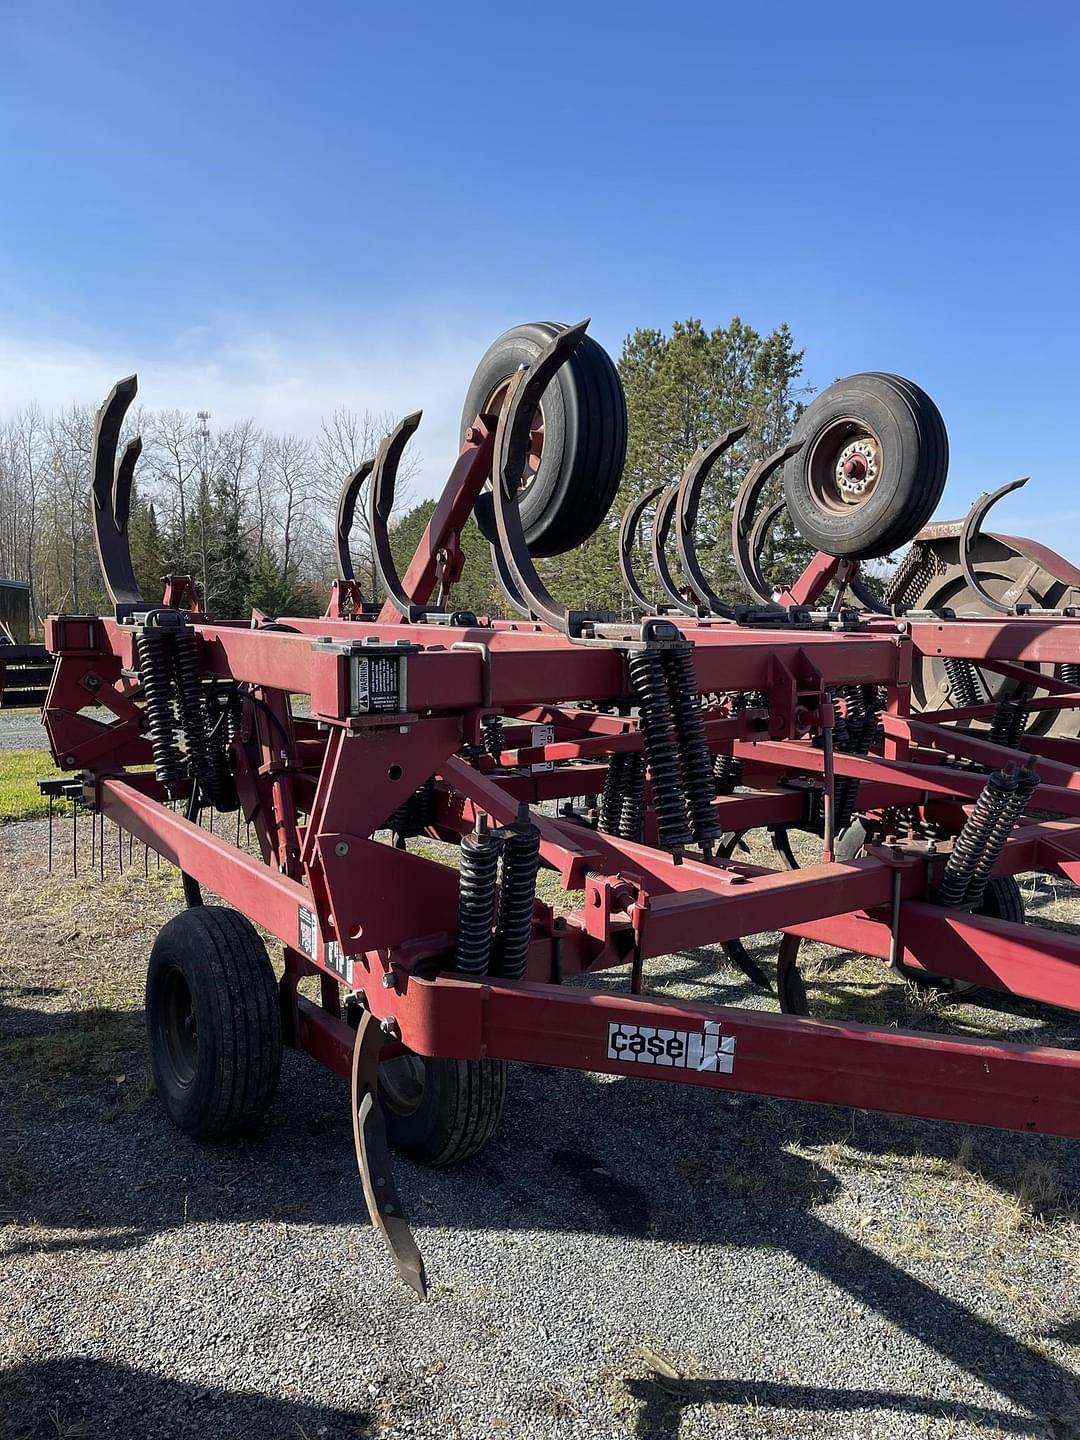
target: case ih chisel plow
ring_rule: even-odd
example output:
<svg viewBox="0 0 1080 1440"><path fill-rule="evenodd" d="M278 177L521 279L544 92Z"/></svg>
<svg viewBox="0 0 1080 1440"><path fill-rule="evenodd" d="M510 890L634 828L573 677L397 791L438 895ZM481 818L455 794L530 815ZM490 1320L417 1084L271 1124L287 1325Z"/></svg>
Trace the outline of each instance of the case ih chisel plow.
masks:
<svg viewBox="0 0 1080 1440"><path fill-rule="evenodd" d="M922 532L882 601L859 577L859 562L904 546L924 527L944 487L948 446L939 413L919 388L894 376L861 375L830 387L803 416L790 443L751 468L734 509L733 553L753 601L724 601L713 591L695 547L694 520L717 461L741 439L733 430L694 457L685 474L627 512L619 550L634 618L568 610L543 582L533 558L578 546L602 521L617 490L625 446L625 408L615 366L580 326L528 325L506 333L485 355L466 400L461 450L419 548L400 577L387 535L397 466L420 416L406 418L344 487L338 513L340 576L324 618L226 621L181 606L191 582L171 579L162 603L139 593L125 533L137 440L115 458L135 379L120 382L98 413L93 462L93 511L112 617L52 616L46 638L59 662L44 712L54 756L83 802L180 867L190 908L163 927L150 956L146 1009L156 1086L172 1119L189 1134L214 1135L257 1119L272 1099L283 1042L304 1050L351 1083L356 1151L368 1206L407 1281L423 1294L424 1272L393 1185L389 1146L432 1165L473 1155L495 1130L513 1061L1063 1135L1080 1135L1080 1055L1058 1050L817 1019L798 953L803 938L876 957L900 979L946 990L985 986L1001 994L1080 1011L1080 937L1025 925L1016 874L1038 870L1080 879L1080 621L1067 606L1080 573L1029 542L980 535L984 501L965 525ZM650 960L692 947L719 946L765 992L770 982L739 941L780 930L775 1013L666 998L647 989ZM520 620L489 620L452 608L462 528L473 511L492 548L495 569ZM761 550L776 516L764 490L783 465L786 503L797 528L820 552L800 577L765 577ZM362 498L385 600L362 596L349 558L349 530ZM244 815L259 839L255 855L197 823L208 806ZM536 896L540 865L584 901L557 911ZM634 574L634 540L651 501L653 581ZM762 829L773 837L774 865L743 863L740 837ZM596 970L622 970L626 986L601 992L564 982ZM456 865L407 847L415 835L455 844ZM788 835L816 835L820 860L798 869ZM252 921L283 942L280 982ZM320 1004L297 991L304 976L320 977ZM310 696L310 714L294 713L293 696ZM203 908L203 884L226 903Z"/></svg>

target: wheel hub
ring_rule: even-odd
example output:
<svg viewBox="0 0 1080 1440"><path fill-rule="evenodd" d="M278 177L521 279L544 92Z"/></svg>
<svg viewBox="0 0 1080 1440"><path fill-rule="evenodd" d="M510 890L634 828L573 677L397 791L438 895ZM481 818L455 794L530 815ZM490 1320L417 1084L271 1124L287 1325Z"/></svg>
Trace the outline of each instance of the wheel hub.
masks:
<svg viewBox="0 0 1080 1440"><path fill-rule="evenodd" d="M879 471L879 457L876 442L869 436L860 436L846 445L839 455L835 469L835 483L841 498L852 503L862 500L877 480Z"/></svg>

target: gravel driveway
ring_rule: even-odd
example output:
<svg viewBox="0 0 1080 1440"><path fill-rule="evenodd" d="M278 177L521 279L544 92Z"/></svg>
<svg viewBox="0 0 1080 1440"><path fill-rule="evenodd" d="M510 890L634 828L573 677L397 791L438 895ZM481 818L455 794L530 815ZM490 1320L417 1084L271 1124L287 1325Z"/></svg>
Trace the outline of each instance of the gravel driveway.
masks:
<svg viewBox="0 0 1080 1440"><path fill-rule="evenodd" d="M47 741L39 710L31 711L0 712L0 751L47 750Z"/></svg>
<svg viewBox="0 0 1080 1440"><path fill-rule="evenodd" d="M105 879L44 874L44 825L37 821L0 830L0 877L8 891L0 967L0 1436L55 1437L436 1437L458 1440L665 1437L1080 1437L1079 1145L563 1072L518 1068L504 1125L484 1154L457 1171L431 1172L398 1162L398 1180L434 1285L426 1305L404 1288L366 1221L352 1158L346 1088L305 1058L288 1054L269 1124L241 1143L197 1145L173 1131L149 1088L137 995L154 931L178 903L176 879L141 864ZM746 1003L743 980L700 953L670 959L658 972L680 992ZM1076 1035L1031 1012L1022 1024L1060 1041Z"/></svg>

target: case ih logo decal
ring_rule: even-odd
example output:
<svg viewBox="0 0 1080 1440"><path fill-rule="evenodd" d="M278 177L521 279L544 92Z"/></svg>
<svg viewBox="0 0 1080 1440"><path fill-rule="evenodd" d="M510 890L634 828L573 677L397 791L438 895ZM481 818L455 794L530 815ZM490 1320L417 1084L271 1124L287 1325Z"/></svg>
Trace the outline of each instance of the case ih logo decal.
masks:
<svg viewBox="0 0 1080 1440"><path fill-rule="evenodd" d="M647 1065L731 1074L734 1068L736 1041L734 1036L721 1036L719 1023L705 1021L702 1032L649 1027L617 1022L609 1023L607 1058Z"/></svg>

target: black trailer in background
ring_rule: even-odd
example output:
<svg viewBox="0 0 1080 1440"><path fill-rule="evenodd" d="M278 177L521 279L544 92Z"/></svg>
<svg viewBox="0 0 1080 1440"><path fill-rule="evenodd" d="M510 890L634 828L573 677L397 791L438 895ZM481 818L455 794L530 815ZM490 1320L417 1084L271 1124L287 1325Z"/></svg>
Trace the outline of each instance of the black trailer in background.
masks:
<svg viewBox="0 0 1080 1440"><path fill-rule="evenodd" d="M24 582L0 578L0 708L39 707L43 704L52 673L53 663L43 645L30 643L31 619L29 586Z"/></svg>

